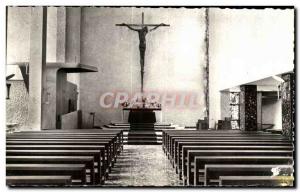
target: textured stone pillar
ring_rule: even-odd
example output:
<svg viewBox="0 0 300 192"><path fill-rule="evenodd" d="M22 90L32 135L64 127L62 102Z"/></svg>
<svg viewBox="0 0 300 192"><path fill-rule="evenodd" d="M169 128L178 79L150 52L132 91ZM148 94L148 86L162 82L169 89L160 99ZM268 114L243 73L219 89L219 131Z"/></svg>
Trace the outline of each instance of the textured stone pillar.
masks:
<svg viewBox="0 0 300 192"><path fill-rule="evenodd" d="M241 130L248 131L257 131L257 86L255 85L242 85L244 86L240 86L241 91L240 94L240 126Z"/></svg>
<svg viewBox="0 0 300 192"><path fill-rule="evenodd" d="M283 135L284 135L292 139L295 125L295 81L294 74L291 73L282 75L282 78L285 82L281 84L281 88L282 106L282 129Z"/></svg>
<svg viewBox="0 0 300 192"><path fill-rule="evenodd" d="M46 43L47 21L47 7L33 7L31 11L31 18L30 41L30 53L29 76L29 97L28 118L28 130L41 130L42 120L42 111L43 95L46 78L45 74L46 56Z"/></svg>
<svg viewBox="0 0 300 192"><path fill-rule="evenodd" d="M257 128L258 126L257 130L260 131L262 130L262 92L257 92L257 124L258 122Z"/></svg>

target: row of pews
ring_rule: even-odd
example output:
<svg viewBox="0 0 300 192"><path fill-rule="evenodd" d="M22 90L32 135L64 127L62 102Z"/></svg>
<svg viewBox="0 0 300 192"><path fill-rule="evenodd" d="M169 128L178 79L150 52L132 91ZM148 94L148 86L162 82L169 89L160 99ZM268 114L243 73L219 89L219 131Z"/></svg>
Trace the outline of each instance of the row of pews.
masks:
<svg viewBox="0 0 300 192"><path fill-rule="evenodd" d="M103 185L116 161L118 155L123 149L123 130L75 129L73 130L53 130L16 132L11 134L7 134L6 139L6 181L8 186L99 186Z"/></svg>
<svg viewBox="0 0 300 192"><path fill-rule="evenodd" d="M277 134L258 132L250 132L235 130L165 130L163 133L163 149L176 171L185 186L259 186L264 187L287 186L293 186L294 179L293 176L293 153L294 149L292 141L289 140L281 135Z"/></svg>

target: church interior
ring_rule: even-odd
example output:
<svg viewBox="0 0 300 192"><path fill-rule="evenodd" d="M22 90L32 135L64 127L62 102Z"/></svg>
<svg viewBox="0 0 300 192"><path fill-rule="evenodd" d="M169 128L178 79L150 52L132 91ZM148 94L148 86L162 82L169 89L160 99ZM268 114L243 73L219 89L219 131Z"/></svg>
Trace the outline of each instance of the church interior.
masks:
<svg viewBox="0 0 300 192"><path fill-rule="evenodd" d="M295 187L295 182L295 77L295 11L294 7L261 9L202 7L59 7L27 7L9 6L6 11L6 184L10 187L30 186L49 187L210 187Z"/></svg>

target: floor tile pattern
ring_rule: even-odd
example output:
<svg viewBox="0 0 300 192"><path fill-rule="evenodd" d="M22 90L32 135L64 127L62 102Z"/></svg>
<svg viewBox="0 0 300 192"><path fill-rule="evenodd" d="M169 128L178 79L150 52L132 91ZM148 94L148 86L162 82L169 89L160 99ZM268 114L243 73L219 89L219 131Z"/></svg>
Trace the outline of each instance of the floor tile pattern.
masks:
<svg viewBox="0 0 300 192"><path fill-rule="evenodd" d="M112 186L116 187L120 186L156 186L160 187L165 186L182 186L182 182L178 179L178 175L176 174L174 169L164 153L161 145L125 145L124 150L120 155L111 172L107 181L106 182L106 186Z"/></svg>

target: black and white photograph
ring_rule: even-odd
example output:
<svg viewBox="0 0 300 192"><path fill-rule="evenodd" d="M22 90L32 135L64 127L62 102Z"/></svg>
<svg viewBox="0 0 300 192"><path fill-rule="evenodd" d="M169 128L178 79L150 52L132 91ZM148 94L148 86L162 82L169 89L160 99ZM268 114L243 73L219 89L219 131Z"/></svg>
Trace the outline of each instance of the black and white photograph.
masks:
<svg viewBox="0 0 300 192"><path fill-rule="evenodd" d="M84 5L80 6L39 5L22 6L5 6L5 51L5 86L5 158L6 187L11 188L163 188L212 188L217 190L228 188L269 188L290 189L296 187L296 29L296 8L292 6L97 6Z"/></svg>

